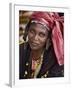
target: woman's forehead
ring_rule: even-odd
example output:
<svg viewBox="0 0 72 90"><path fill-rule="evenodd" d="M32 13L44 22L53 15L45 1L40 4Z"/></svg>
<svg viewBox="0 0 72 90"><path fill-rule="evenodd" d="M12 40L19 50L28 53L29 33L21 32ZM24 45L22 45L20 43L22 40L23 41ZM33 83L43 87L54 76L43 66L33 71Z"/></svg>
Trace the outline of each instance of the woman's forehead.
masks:
<svg viewBox="0 0 72 90"><path fill-rule="evenodd" d="M30 25L30 29L35 29L36 31L36 29L40 31L43 31L46 32L44 31L48 32L47 28L41 24L39 23L31 23Z"/></svg>

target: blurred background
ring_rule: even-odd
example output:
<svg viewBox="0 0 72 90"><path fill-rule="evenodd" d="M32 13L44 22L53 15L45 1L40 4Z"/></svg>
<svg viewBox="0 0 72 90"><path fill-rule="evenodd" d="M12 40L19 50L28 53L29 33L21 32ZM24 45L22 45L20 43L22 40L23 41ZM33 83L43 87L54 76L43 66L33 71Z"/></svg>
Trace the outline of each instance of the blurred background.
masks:
<svg viewBox="0 0 72 90"><path fill-rule="evenodd" d="M23 37L24 35L25 28L29 20L29 19L33 12L29 11L20 10L19 13L19 41L20 45L22 43L24 43Z"/></svg>

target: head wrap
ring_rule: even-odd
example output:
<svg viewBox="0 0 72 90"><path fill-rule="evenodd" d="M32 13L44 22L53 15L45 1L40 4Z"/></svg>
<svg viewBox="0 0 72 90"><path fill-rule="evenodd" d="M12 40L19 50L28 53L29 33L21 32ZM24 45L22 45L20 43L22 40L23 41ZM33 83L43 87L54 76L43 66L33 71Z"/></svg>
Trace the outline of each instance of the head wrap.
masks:
<svg viewBox="0 0 72 90"><path fill-rule="evenodd" d="M54 49L58 64L61 65L65 64L64 63L64 40L63 36L64 24L64 17L62 16L58 16L60 15L56 12L34 12L31 16L31 21L34 21L42 24L47 26L48 28L48 30L52 30L52 36L51 36Z"/></svg>

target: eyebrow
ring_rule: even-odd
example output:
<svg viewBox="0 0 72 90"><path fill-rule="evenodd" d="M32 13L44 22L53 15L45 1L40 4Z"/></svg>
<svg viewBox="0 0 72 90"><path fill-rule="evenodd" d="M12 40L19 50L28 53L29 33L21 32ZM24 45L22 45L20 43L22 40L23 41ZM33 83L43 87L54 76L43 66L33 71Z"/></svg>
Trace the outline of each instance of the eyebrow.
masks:
<svg viewBox="0 0 72 90"><path fill-rule="evenodd" d="M43 31L45 30L43 30L38 33L40 34L44 34L44 35L48 34ZM28 30L32 30L31 29L35 32L36 32L36 29L33 27L32 27Z"/></svg>

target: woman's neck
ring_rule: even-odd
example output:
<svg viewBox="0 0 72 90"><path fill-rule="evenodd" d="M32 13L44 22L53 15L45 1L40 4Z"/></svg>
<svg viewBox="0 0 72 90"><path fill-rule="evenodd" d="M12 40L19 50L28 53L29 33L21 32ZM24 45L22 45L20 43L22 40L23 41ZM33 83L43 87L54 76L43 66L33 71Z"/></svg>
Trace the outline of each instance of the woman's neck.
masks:
<svg viewBox="0 0 72 90"><path fill-rule="evenodd" d="M39 50L33 50L31 51L31 55L33 60L36 60L40 58L43 51L43 49Z"/></svg>

